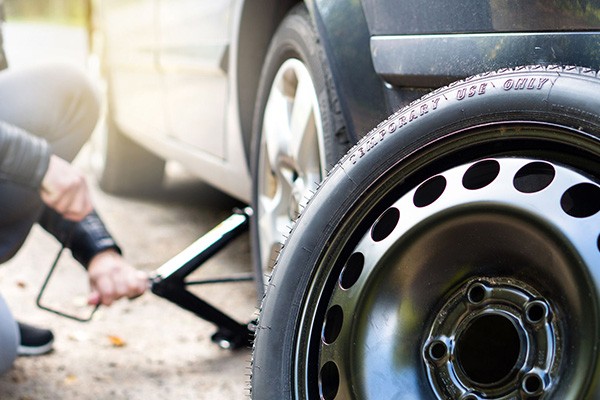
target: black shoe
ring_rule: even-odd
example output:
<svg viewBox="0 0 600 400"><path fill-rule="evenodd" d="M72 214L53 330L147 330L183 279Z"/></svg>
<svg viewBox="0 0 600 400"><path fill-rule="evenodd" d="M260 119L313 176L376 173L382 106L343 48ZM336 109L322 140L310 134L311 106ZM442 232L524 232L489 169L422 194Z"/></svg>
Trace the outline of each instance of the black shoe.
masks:
<svg viewBox="0 0 600 400"><path fill-rule="evenodd" d="M50 330L37 328L23 323L18 322L18 325L20 333L20 343L17 349L18 356L33 356L45 354L51 351L54 339L53 333Z"/></svg>

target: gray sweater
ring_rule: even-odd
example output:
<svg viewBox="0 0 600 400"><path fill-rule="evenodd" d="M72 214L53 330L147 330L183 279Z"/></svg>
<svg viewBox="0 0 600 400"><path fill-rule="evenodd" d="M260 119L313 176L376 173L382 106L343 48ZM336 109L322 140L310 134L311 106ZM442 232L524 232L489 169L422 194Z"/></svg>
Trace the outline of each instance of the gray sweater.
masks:
<svg viewBox="0 0 600 400"><path fill-rule="evenodd" d="M19 128L2 121L0 121L0 180L5 180L20 184L34 189L38 189L47 170L50 156L50 147L46 141Z"/></svg>

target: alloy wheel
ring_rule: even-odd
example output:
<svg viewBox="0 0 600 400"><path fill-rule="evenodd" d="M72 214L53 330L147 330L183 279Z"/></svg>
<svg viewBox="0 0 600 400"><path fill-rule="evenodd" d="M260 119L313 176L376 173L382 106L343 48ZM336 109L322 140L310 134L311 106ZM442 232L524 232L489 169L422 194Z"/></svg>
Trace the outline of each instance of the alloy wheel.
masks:
<svg viewBox="0 0 600 400"><path fill-rule="evenodd" d="M258 226L261 263L263 267L272 266L285 235L318 185L324 175L325 157L322 127L318 100L312 79L305 65L297 59L289 59L282 64L275 77L265 108L259 155L258 192Z"/></svg>

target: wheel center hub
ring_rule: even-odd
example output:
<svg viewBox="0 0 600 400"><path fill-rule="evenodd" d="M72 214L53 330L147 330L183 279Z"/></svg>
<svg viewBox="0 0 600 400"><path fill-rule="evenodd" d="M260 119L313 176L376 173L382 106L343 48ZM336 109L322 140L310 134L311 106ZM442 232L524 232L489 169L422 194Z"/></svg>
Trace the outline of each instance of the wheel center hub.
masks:
<svg viewBox="0 0 600 400"><path fill-rule="evenodd" d="M467 379L481 386L495 385L508 379L516 372L516 368L520 367L519 359L523 348L525 344L521 342L519 331L511 319L501 314L490 313L481 316L472 321L466 329L456 338L456 355L457 363L464 373Z"/></svg>
<svg viewBox="0 0 600 400"><path fill-rule="evenodd" d="M506 279L495 279L491 281L478 280L469 282L455 292L438 313L423 347L423 358L427 368L429 382L440 398L458 398L463 400L519 398L528 399L540 398L551 384L552 378L550 372L557 363L560 357L556 344L556 328L553 324L550 306L543 298L522 283Z"/></svg>

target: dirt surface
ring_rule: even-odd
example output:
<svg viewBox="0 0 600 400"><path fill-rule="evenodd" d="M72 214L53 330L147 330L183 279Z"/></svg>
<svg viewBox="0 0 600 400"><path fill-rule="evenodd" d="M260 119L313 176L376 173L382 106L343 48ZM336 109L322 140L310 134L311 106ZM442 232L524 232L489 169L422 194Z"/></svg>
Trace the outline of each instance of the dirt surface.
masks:
<svg viewBox="0 0 600 400"><path fill-rule="evenodd" d="M12 371L0 378L0 399L36 400L47 399L77 400L86 399L244 399L248 396L248 370L251 353L248 349L234 352L221 349L210 341L214 326L150 293L132 301L124 300L109 308L101 308L90 323L74 322L39 309L35 306L35 299L45 276L58 250L55 240L44 231L36 228L17 257L0 268L0 289L18 320L53 329L55 336L55 350L50 354L39 357L18 358ZM237 203L233 200L190 177L180 173L171 173L164 188L155 194L142 199L113 197L99 191L92 180L98 210L124 250L128 260L137 267L146 271L152 271L226 217ZM256 299L254 282L204 286L198 292L201 297L225 309L240 321L246 322L254 318ZM84 269L61 262L44 298L70 311L83 313L87 281ZM248 238L246 234L239 238L223 253L208 261L196 274L200 278L251 271ZM77 164L83 168L88 167L84 156Z"/></svg>

